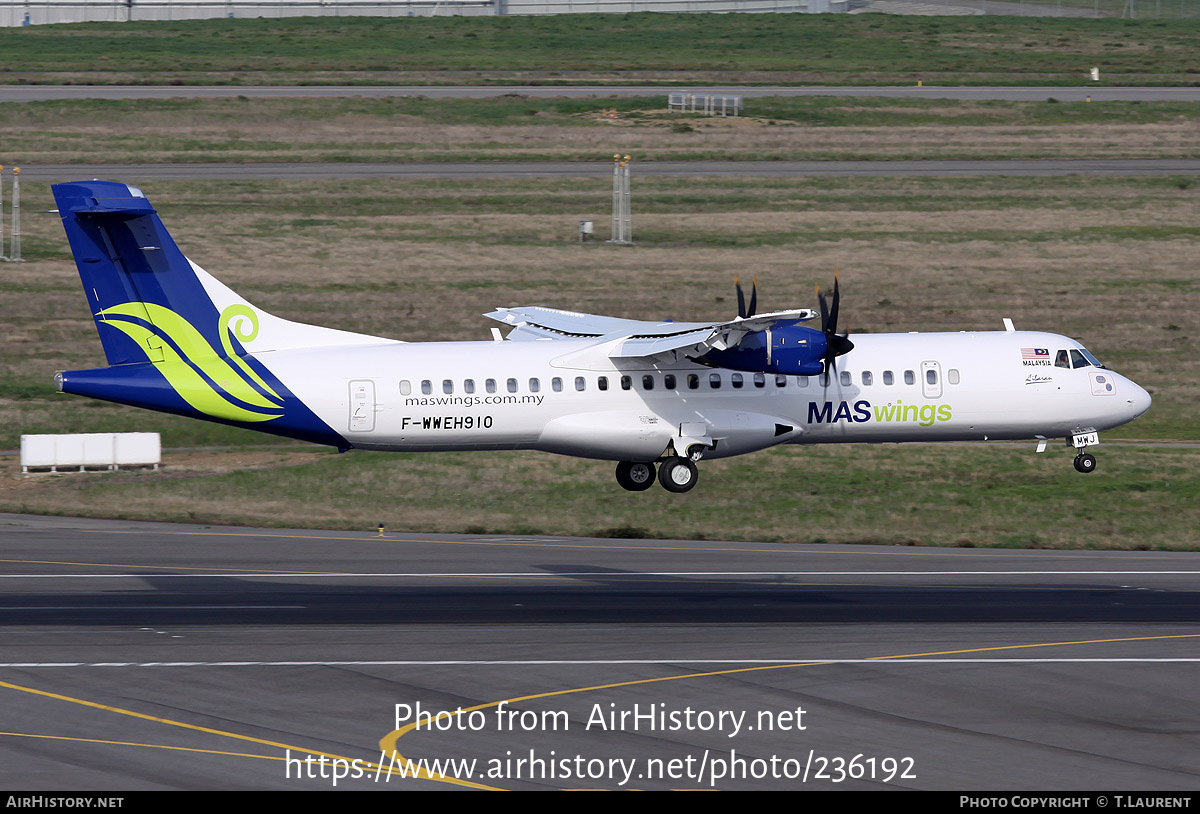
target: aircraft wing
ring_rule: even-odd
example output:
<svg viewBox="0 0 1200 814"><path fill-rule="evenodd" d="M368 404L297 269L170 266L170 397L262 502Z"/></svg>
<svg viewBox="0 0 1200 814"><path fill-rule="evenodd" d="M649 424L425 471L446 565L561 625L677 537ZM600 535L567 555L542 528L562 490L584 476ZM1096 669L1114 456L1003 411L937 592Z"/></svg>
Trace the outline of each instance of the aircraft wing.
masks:
<svg viewBox="0 0 1200 814"><path fill-rule="evenodd" d="M717 323L633 320L573 312L536 306L513 308L499 308L485 316L514 327L508 338L519 339L593 338L600 342L613 344L608 356L615 358L647 357L671 351L686 351L699 355L713 349L722 350L736 346L747 334L763 331L782 323L789 324L814 318L818 313L810 309L773 312Z"/></svg>

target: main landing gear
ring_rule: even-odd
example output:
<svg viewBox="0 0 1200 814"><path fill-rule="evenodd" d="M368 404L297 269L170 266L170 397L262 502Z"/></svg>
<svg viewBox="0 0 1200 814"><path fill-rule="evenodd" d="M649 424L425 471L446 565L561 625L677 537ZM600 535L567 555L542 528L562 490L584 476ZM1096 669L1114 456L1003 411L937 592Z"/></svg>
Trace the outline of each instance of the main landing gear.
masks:
<svg viewBox="0 0 1200 814"><path fill-rule="evenodd" d="M616 473L616 478L620 486L629 491L641 492L653 486L655 478L655 465L650 462L633 462L623 461L617 464Z"/></svg>
<svg viewBox="0 0 1200 814"><path fill-rule="evenodd" d="M695 486L698 480L698 470L694 462L687 458L669 457L658 468L657 479L666 490L676 493L687 492ZM616 475L618 483L625 489L631 491L643 491L651 487L655 479L655 464L651 462L632 462L624 461L617 464Z"/></svg>
<svg viewBox="0 0 1200 814"><path fill-rule="evenodd" d="M1076 470L1082 473L1090 473L1094 471L1097 465L1096 459L1092 454L1081 452L1074 458L1074 466Z"/></svg>

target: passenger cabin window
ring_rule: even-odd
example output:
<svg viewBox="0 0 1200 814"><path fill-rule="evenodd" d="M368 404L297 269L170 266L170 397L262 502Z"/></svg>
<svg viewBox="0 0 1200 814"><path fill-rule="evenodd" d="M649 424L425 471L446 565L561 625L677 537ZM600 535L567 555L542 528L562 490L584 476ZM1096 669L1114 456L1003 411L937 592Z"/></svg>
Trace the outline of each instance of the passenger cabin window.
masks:
<svg viewBox="0 0 1200 814"><path fill-rule="evenodd" d="M905 384L910 385L915 384L915 376L914 371L910 370L906 370L904 373L904 378Z"/></svg>
<svg viewBox="0 0 1200 814"><path fill-rule="evenodd" d="M497 383L495 379L488 378L485 382L485 388L487 393L492 394L497 393Z"/></svg>
<svg viewBox="0 0 1200 814"><path fill-rule="evenodd" d="M608 379L604 376L599 376L597 382L597 386L600 391L608 391Z"/></svg>
<svg viewBox="0 0 1200 814"><path fill-rule="evenodd" d="M731 384L733 388L738 389L742 388L744 383L742 373L733 373L731 376Z"/></svg>
<svg viewBox="0 0 1200 814"><path fill-rule="evenodd" d="M463 389L466 394L471 394L475 393L475 383L473 379L465 379L463 385Z"/></svg>
<svg viewBox="0 0 1200 814"><path fill-rule="evenodd" d="M716 373L712 373L709 377L710 389L720 389L721 385L721 378L720 374Z"/></svg>
<svg viewBox="0 0 1200 814"><path fill-rule="evenodd" d="M584 376L579 376L575 378L575 389L578 391L585 391L586 387L586 380Z"/></svg>
<svg viewBox="0 0 1200 814"><path fill-rule="evenodd" d="M960 372L956 369L949 369L947 372L947 379L950 384L955 385L959 384L960 380Z"/></svg>
<svg viewBox="0 0 1200 814"><path fill-rule="evenodd" d="M554 377L552 380L552 390L555 392L561 392L563 389L563 383L562 379L558 377Z"/></svg>
<svg viewBox="0 0 1200 814"><path fill-rule="evenodd" d="M411 391L411 383L407 380L401 380L399 384L400 391L401 395L410 395Z"/></svg>
<svg viewBox="0 0 1200 814"><path fill-rule="evenodd" d="M826 387L830 384L830 375L827 373L823 373L818 377L818 381L821 386Z"/></svg>
<svg viewBox="0 0 1200 814"><path fill-rule="evenodd" d="M883 381L884 385L890 386L894 384L894 377L893 372L889 370L885 370L883 373Z"/></svg>
<svg viewBox="0 0 1200 814"><path fill-rule="evenodd" d="M775 379L776 387L781 388L786 387L787 381L787 376L782 374L776 374ZM805 376L800 378L806 378Z"/></svg>
<svg viewBox="0 0 1200 814"><path fill-rule="evenodd" d="M516 393L518 389L518 382L516 378L508 378L506 383L507 387L507 391L510 393Z"/></svg>
<svg viewBox="0 0 1200 814"><path fill-rule="evenodd" d="M664 374L664 387L669 390L673 390L676 389L676 376L673 374Z"/></svg>
<svg viewBox="0 0 1200 814"><path fill-rule="evenodd" d="M642 385L643 389L649 391L654 389L654 378L652 374L644 374L642 378Z"/></svg>
<svg viewBox="0 0 1200 814"><path fill-rule="evenodd" d="M540 391L540 380L536 378L530 378L528 382L529 388L530 393L536 393Z"/></svg>
<svg viewBox="0 0 1200 814"><path fill-rule="evenodd" d="M687 379L687 385L688 389L694 390L699 388L699 384L700 380L698 374L688 374Z"/></svg>
<svg viewBox="0 0 1200 814"><path fill-rule="evenodd" d="M839 376L840 382L842 386L850 386L852 382L851 374L847 371L842 371Z"/></svg>
<svg viewBox="0 0 1200 814"><path fill-rule="evenodd" d="M872 381L873 379L871 371L863 371L861 374L861 379L862 385L867 386L872 385Z"/></svg>
<svg viewBox="0 0 1200 814"><path fill-rule="evenodd" d="M762 372L753 374L753 381L755 387L760 389L765 387L765 376Z"/></svg>
<svg viewBox="0 0 1200 814"><path fill-rule="evenodd" d="M627 375L623 375L620 379L620 385L622 390L630 390L632 387L632 380L631 376Z"/></svg>
<svg viewBox="0 0 1200 814"><path fill-rule="evenodd" d="M931 368L926 371L926 376L927 384L932 385L936 385L938 381L937 371Z"/></svg>
<svg viewBox="0 0 1200 814"><path fill-rule="evenodd" d="M454 391L454 386L452 380L447 379L442 381L442 389L444 394L452 394Z"/></svg>
<svg viewBox="0 0 1200 814"><path fill-rule="evenodd" d="M421 385L421 390L422 394L427 395L432 395L432 382L429 380L422 380Z"/></svg>

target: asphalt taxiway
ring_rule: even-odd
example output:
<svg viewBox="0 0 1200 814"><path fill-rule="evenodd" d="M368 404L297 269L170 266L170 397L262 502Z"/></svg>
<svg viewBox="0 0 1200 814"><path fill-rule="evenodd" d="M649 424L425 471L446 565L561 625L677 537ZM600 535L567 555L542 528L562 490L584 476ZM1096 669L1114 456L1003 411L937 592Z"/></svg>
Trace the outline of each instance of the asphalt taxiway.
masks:
<svg viewBox="0 0 1200 814"><path fill-rule="evenodd" d="M1200 708L1194 689L1200 658L1200 553L1073 552L448 535L225 528L0 515L0 785L7 789L308 789L337 788L629 788L1196 789L1200 784L1200 746L1193 732ZM441 778L401 779L404 760L455 759ZM377 765L393 749L404 757L389 774ZM436 716L412 727L417 710Z"/></svg>

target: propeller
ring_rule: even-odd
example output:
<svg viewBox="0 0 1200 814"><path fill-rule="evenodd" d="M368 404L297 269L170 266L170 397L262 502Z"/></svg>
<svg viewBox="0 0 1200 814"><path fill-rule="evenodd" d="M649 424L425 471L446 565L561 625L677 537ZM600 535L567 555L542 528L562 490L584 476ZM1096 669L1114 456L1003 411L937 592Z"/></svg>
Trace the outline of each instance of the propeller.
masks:
<svg viewBox="0 0 1200 814"><path fill-rule="evenodd" d="M756 311L757 289L757 280L755 275L753 280L751 297L749 309L746 308L743 290L738 278L735 274L735 282L738 304L738 318L747 319L755 316Z"/></svg>
<svg viewBox="0 0 1200 814"><path fill-rule="evenodd" d="M848 338L848 331L840 335L837 334L837 326L840 303L840 292L838 280L835 272L835 284L831 308L827 303L825 295L818 287L817 291L821 316L822 329L826 340L826 352L824 358L827 376L836 373L836 357L847 353L853 349L854 345Z"/></svg>

